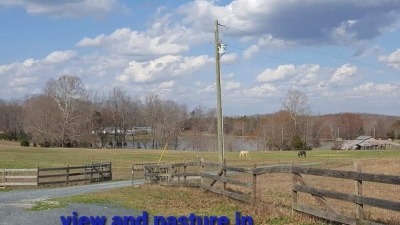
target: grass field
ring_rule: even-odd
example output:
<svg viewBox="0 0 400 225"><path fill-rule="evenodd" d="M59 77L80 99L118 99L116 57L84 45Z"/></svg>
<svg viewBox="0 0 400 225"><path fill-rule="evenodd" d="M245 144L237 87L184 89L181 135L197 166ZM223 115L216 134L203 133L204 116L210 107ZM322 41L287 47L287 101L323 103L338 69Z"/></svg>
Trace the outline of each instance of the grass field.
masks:
<svg viewBox="0 0 400 225"><path fill-rule="evenodd" d="M114 179L126 179L130 177L132 164L139 163L158 162L162 152L161 150L145 150L123 149L97 149L55 148L22 147L5 142L0 142L0 169L5 168L25 168L50 167L62 167L68 165L80 165L92 162L112 162L113 166L113 175ZM250 152L250 158L238 158L238 152L226 152L225 156L228 165L235 165L249 167L256 165L278 164L295 162L296 163L315 163L341 165L352 165L353 160L380 159L389 159L400 158L400 150L386 151L322 151L314 150L307 153L307 158L297 158L297 152ZM218 161L218 152L205 152L183 151L168 150L164 152L161 162L167 162L171 163L176 162L191 161L195 161L203 158L207 161Z"/></svg>
<svg viewBox="0 0 400 225"><path fill-rule="evenodd" d="M103 192L60 199L56 199L66 206L70 202L92 203L107 202L138 210L148 210L151 214L172 215L184 215L192 212L203 215L226 215L232 218L236 211L253 216L257 224L300 224L305 225L325 224L310 217L298 214L294 217L290 217L291 207L291 182L289 174L267 174L258 177L257 192L260 198L259 203L254 207L210 193L206 193L198 189L190 188L174 188L155 186L147 186L124 188L111 192ZM104 149L25 148L7 143L0 143L0 168L23 168L52 167L71 165L79 165L92 162L109 161L113 163L113 178L122 179L130 178L132 164L136 163L157 162L162 154L160 150ZM318 167L346 170L353 170L353 161L360 161L364 172L396 175L400 176L400 151L322 151L314 150L307 152L307 158L297 158L297 152L250 152L250 159L238 157L238 152L226 152L227 165L247 166L289 163L319 163ZM203 157L207 161L218 161L218 152L198 152L169 150L164 153L161 162L171 162L195 161ZM368 196L400 201L400 187L393 185L384 185L365 182L363 186L363 194ZM310 184L328 189L350 193L354 192L354 181L329 178L306 176ZM367 218L387 224L400 224L400 213L371 207L365 207ZM354 205L339 201L329 200L332 204L343 213L347 215L355 215ZM311 196L300 194L299 201L315 204ZM41 204L39 208L47 208L46 204Z"/></svg>

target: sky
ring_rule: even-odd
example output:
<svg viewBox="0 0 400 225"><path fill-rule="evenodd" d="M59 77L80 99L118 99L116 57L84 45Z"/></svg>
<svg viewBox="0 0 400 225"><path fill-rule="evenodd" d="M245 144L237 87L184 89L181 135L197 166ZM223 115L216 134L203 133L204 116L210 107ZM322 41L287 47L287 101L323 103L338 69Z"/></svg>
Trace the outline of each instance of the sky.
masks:
<svg viewBox="0 0 400 225"><path fill-rule="evenodd" d="M222 102L224 115L235 116L272 113L281 109L281 102L289 90L296 89L306 94L313 114L323 114L345 112L373 113L400 116L400 0L293 0L289 1L275 0L197 0L193 1L175 0L69 0L62 1L44 0L0 0L0 98L5 100L40 93L48 80L63 75L72 75L80 77L88 90L99 93L107 93L115 87L121 87L134 97L143 99L146 95L157 94L163 99L173 100L191 109L199 105L211 108L216 107L216 81L214 32L216 19L218 24L220 42L226 45L226 51L221 57Z"/></svg>

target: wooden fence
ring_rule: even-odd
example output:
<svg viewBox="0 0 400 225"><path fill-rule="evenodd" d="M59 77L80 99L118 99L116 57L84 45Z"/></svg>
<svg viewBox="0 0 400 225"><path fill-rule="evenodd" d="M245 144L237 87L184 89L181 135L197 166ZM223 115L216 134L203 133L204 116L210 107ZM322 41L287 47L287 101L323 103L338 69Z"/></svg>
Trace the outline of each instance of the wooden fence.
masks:
<svg viewBox="0 0 400 225"><path fill-rule="evenodd" d="M0 187L13 186L36 186L37 184L37 169L3 169L1 170L0 171Z"/></svg>
<svg viewBox="0 0 400 225"><path fill-rule="evenodd" d="M257 200L257 176L272 173L290 173L292 181L292 213L297 211L336 222L353 225L363 224L366 225L375 225L380 224L364 219L363 205L368 205L384 209L400 212L400 202L369 197L362 195L362 187L363 181L396 185L400 185L400 176L376 174L364 173L361 172L360 165L355 163L355 171L343 171L308 167L297 165L279 165L248 168L227 166L228 165L202 161L198 162L189 162L173 164L151 165L143 165L145 181L147 183L158 183L171 186L194 186L241 201L255 204ZM355 189L354 194L348 194L337 191L327 190L310 186L301 174L317 176L329 177L354 180L355 184ZM336 199L353 203L356 213L356 217L351 217L343 215L329 203L326 198ZM298 192L310 194L324 208L323 210L297 202ZM246 193L235 191L231 188L227 188L227 184L248 188L250 190ZM247 182L229 175L229 172L246 174L248 180L252 180ZM206 167L219 167L220 171L206 172ZM195 178L195 182L188 182L189 177ZM221 182L220 188L213 185L217 182ZM193 167L190 172L187 171L189 167ZM212 181L207 183L206 179Z"/></svg>
<svg viewBox="0 0 400 225"><path fill-rule="evenodd" d="M301 212L316 216L322 218L346 224L355 224L372 225L379 224L374 222L365 220L364 215L363 206L367 205L400 212L400 202L375 198L371 197L362 196L362 185L363 181L396 185L400 185L400 176L363 173L362 174L360 164L354 163L355 171L346 171L332 170L313 168L307 168L296 166L292 166L291 169L293 185L292 190L292 209ZM301 174L306 174L310 175L346 179L354 180L355 184L355 189L354 194L350 194L341 192L312 187L308 184ZM337 209L333 208L324 197L354 203L354 207L356 214L356 218L342 215ZM324 210L320 210L297 202L297 198L298 192L308 193L315 197L318 202L326 209Z"/></svg>
<svg viewBox="0 0 400 225"><path fill-rule="evenodd" d="M59 184L63 184L68 185L74 183L82 183L80 182L88 183L105 181L112 180L112 167L111 162L103 162L101 163L92 163L80 166L70 166L54 168L41 168L39 167L35 169L6 169L0 170L0 186L4 187L11 186L43 186Z"/></svg>
<svg viewBox="0 0 400 225"><path fill-rule="evenodd" d="M144 173L145 183L157 183L170 186L189 186L200 187L203 189L244 202L250 202L255 198L256 182L255 178L252 182L243 181L236 178L229 177L227 173L251 173L251 169L221 165L217 163L200 161L201 162L189 162L172 164L144 165ZM239 186L248 188L250 193L253 191L253 194L249 194L233 190L234 186ZM206 167L219 168L219 171L206 171ZM220 182L222 186L218 187L215 182ZM227 188L227 184L232 185L229 189Z"/></svg>

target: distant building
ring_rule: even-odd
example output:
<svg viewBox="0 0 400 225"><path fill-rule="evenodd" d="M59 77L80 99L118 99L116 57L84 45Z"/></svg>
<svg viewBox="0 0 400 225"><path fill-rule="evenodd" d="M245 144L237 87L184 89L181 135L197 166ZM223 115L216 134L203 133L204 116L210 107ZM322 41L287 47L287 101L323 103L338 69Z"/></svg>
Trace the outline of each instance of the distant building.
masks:
<svg viewBox="0 0 400 225"><path fill-rule="evenodd" d="M372 150L379 149L396 148L400 148L400 144L387 140L378 140L374 138L371 136L360 136L353 140L346 141L341 145L341 149L344 150Z"/></svg>
<svg viewBox="0 0 400 225"><path fill-rule="evenodd" d="M129 135L138 134L147 134L152 132L152 128L150 127L141 127L135 126L137 127L133 127L133 129L129 130L127 130L127 134Z"/></svg>

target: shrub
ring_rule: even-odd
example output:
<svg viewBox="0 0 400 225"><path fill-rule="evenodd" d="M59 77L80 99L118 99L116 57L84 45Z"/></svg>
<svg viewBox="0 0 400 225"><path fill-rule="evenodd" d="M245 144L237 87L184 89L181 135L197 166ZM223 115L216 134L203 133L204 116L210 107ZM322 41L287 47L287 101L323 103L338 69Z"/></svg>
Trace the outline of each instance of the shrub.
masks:
<svg viewBox="0 0 400 225"><path fill-rule="evenodd" d="M30 146L30 142L27 140L22 140L20 143L21 146L28 147Z"/></svg>
<svg viewBox="0 0 400 225"><path fill-rule="evenodd" d="M292 140L292 143L291 144L293 149L298 150L303 149L305 145L299 136L295 135Z"/></svg>

